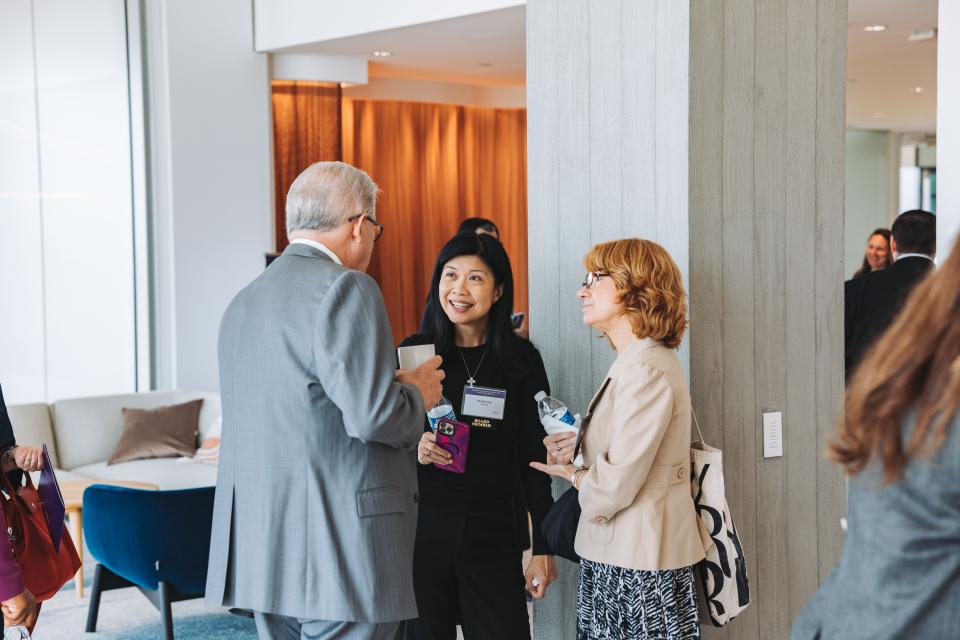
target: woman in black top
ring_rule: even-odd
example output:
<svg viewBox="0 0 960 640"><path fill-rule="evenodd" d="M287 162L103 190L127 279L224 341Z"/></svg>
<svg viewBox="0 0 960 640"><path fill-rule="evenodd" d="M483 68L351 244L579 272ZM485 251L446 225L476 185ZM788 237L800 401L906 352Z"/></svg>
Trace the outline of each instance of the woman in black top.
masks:
<svg viewBox="0 0 960 640"><path fill-rule="evenodd" d="M467 640L493 638L509 640L530 638L524 586L538 599L556 576L556 564L540 534L540 524L552 503L549 480L529 467L529 462L545 460L546 454L534 394L549 387L540 353L530 342L515 335L509 322L513 304L513 279L509 260L500 242L489 235L460 234L444 245L435 267L431 290L431 314L425 333L408 337L401 346L432 343L443 358L444 396L450 401L459 420L471 426L465 473L458 474L433 466L449 461L449 454L435 444L435 435L427 425L418 449L419 513L414 562L414 581L420 618L407 624L406 637L411 640L455 639L459 623ZM464 388L471 385L506 392L501 419L493 410L464 408ZM525 569L521 565L522 552L532 545L533 556ZM532 540L528 533L528 512L532 523Z"/></svg>

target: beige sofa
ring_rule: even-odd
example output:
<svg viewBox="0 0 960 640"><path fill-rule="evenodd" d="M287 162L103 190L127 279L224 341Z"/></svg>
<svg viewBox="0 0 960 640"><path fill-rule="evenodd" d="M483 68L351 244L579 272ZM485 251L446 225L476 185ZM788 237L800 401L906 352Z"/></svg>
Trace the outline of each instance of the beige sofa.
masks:
<svg viewBox="0 0 960 640"><path fill-rule="evenodd" d="M60 481L81 480L116 480L145 482L153 484L164 490L212 486L216 483L216 465L169 458L138 460L107 465L107 461L119 441L122 428L121 410L125 407L146 409L185 402L200 398L204 400L199 417L199 442L208 434L221 414L219 394L174 390L60 400L51 405L43 404L9 405L8 410L17 442L23 444L46 444Z"/></svg>

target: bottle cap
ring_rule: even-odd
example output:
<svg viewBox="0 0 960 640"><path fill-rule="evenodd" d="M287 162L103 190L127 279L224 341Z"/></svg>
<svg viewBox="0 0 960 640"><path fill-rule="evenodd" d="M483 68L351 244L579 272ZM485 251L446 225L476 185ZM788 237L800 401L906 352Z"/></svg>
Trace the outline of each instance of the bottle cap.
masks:
<svg viewBox="0 0 960 640"><path fill-rule="evenodd" d="M540 390L542 391L537 392L534 397L535 401L539 402L546 398L546 394L545 391Z"/></svg>

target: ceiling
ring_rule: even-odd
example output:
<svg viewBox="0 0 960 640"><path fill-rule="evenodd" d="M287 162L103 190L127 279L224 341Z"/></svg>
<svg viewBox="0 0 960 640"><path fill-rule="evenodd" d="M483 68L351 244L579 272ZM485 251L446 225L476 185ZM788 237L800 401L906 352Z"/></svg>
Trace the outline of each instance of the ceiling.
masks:
<svg viewBox="0 0 960 640"><path fill-rule="evenodd" d="M924 133L935 133L936 127L936 39L909 43L908 37L912 31L934 29L937 25L937 0L849 0L848 44L847 123L849 127ZM878 32L864 32L864 26L885 25L888 29ZM921 87L924 91L916 93L914 87Z"/></svg>
<svg viewBox="0 0 960 640"><path fill-rule="evenodd" d="M850 127L934 134L936 126L936 39L910 43L907 38L912 31L936 28L938 0L849 0L847 111L847 122ZM525 82L525 7L521 6L293 47L282 51L368 57L370 76L430 80L492 86L523 86ZM887 30L879 32L864 32L867 25L885 25ZM372 51L391 51L394 55L387 58L373 58Z"/></svg>
<svg viewBox="0 0 960 640"><path fill-rule="evenodd" d="M283 53L320 53L330 55L362 56L370 58L369 73L371 77L395 77L494 86L522 87L525 83L525 6L514 7L412 26L347 37L283 49ZM387 58L373 58L372 51L385 51L395 54Z"/></svg>

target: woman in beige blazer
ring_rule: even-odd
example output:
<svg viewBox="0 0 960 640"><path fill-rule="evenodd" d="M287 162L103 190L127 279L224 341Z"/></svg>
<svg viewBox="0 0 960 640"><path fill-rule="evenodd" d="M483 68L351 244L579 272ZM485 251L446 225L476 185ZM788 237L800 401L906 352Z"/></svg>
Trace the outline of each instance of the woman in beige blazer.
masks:
<svg viewBox="0 0 960 640"><path fill-rule="evenodd" d="M691 405L687 382L675 353L686 327L686 302L679 269L666 251L654 241L627 239L596 245L585 258L586 278L577 296L582 300L584 323L601 332L618 354L590 405L582 442L583 466L573 465L574 437L569 434L547 437L548 464L532 463L539 470L570 480L577 487L582 511L574 547L581 558L578 598L578 640L620 639L627 640L655 639L683 640L700 638L692 566L705 557L689 482Z"/></svg>

